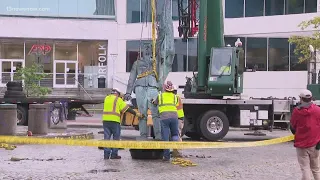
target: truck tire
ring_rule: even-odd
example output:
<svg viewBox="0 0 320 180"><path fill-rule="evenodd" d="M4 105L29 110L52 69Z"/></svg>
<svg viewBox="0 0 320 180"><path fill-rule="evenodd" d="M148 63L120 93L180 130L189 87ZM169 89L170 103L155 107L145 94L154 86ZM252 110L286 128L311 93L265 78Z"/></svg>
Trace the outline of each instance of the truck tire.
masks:
<svg viewBox="0 0 320 180"><path fill-rule="evenodd" d="M216 110L211 110L204 113L199 123L200 127L200 131L202 135L206 140L211 141L216 141L221 139L225 137L229 130L229 121L226 115L222 111Z"/></svg>
<svg viewBox="0 0 320 180"><path fill-rule="evenodd" d="M27 119L28 115L28 111L27 108L18 105L17 108L17 125L27 125L28 123Z"/></svg>

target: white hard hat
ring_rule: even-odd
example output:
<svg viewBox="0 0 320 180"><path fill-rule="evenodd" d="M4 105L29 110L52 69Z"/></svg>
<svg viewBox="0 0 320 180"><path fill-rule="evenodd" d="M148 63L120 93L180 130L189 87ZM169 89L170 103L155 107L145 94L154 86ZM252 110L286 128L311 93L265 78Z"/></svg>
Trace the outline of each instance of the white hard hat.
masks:
<svg viewBox="0 0 320 180"><path fill-rule="evenodd" d="M119 89L117 88L113 88L112 91L115 92L119 93L120 94L121 93Z"/></svg>
<svg viewBox="0 0 320 180"><path fill-rule="evenodd" d="M304 91L303 89L300 93L299 97L304 98L311 98L312 96L312 95L311 91L310 91L306 89Z"/></svg>

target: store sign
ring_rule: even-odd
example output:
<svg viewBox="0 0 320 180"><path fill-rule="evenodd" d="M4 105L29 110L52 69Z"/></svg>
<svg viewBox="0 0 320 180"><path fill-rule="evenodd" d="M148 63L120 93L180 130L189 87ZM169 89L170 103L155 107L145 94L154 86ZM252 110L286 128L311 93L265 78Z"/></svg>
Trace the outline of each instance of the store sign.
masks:
<svg viewBox="0 0 320 180"><path fill-rule="evenodd" d="M40 55L45 55L49 53L50 51L51 53L52 47L49 45L43 45L36 44L32 45L32 46L28 54L29 55L33 54Z"/></svg>
<svg viewBox="0 0 320 180"><path fill-rule="evenodd" d="M107 78L107 53L106 44L100 45L102 44L99 44L98 51L99 55L98 53L98 66L99 68L98 73L98 77L100 78L102 77Z"/></svg>

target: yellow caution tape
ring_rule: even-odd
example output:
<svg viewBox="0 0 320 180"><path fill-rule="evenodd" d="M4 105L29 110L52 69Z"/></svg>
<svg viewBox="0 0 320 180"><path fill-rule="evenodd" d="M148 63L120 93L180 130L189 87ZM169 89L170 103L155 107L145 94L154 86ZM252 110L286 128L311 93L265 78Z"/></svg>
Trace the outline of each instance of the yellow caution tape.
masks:
<svg viewBox="0 0 320 180"><path fill-rule="evenodd" d="M207 148L224 148L247 147L265 146L268 145L277 144L294 140L293 134L288 136L273 139L260 141L250 142L233 143L223 142L176 142L154 141L111 141L91 140L69 139L40 138L30 137L5 136L0 136L0 142L12 144L51 144L58 145L81 146L104 147L116 148L139 149L184 149Z"/></svg>

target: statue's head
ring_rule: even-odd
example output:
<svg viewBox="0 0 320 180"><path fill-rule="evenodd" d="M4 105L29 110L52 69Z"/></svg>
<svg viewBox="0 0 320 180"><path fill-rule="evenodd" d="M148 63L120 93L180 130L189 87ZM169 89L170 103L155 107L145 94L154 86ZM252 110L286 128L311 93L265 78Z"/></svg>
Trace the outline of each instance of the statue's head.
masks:
<svg viewBox="0 0 320 180"><path fill-rule="evenodd" d="M146 59L151 58L152 54L152 47L151 43L144 43L143 46L142 50L142 54L143 58L148 58Z"/></svg>

